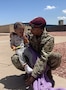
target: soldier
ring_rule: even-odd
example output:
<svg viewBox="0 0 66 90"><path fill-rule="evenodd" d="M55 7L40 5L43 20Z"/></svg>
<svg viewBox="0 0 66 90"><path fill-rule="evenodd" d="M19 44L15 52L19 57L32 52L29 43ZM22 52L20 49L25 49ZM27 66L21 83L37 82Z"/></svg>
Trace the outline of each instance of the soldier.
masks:
<svg viewBox="0 0 66 90"><path fill-rule="evenodd" d="M38 54L35 64L33 68L33 70L30 77L26 80L26 84L28 85L32 85L30 84L33 83L36 78L38 78L38 76L42 74L45 70L47 65L48 63L48 65L50 68L50 69L47 73L47 74L50 80L51 78L52 82L52 86L54 86L54 81L52 77L51 70L55 70L60 64L61 60L61 56L58 52L54 53L56 52L52 52L54 45L54 37L48 34L45 29L46 23L45 19L41 17L38 17L36 18L31 21L30 21L29 25L31 26L31 31L30 29L31 33L30 35L29 33L29 45L33 51L34 52Z"/></svg>

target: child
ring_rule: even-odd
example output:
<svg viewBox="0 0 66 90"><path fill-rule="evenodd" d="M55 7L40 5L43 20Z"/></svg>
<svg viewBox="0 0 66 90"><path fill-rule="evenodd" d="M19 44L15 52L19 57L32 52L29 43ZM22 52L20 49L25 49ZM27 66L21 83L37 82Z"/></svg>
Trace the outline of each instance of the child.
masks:
<svg viewBox="0 0 66 90"><path fill-rule="evenodd" d="M20 22L16 22L14 25L14 33L13 31L10 35L10 43L11 47L19 57L19 60L22 65L23 66L25 70L28 74L32 72L32 68L28 67L30 66L28 65L23 57L23 53L26 47L26 44L27 46L29 42L27 38L24 34L24 25Z"/></svg>

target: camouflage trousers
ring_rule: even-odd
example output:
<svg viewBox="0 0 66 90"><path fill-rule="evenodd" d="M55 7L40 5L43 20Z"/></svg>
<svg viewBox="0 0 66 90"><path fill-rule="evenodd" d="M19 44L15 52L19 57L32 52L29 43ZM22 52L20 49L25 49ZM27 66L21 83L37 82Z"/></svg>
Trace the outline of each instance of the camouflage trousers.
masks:
<svg viewBox="0 0 66 90"><path fill-rule="evenodd" d="M11 58L11 60L14 66L18 69L23 71L24 69L21 64L19 60L19 56L16 54L14 54Z"/></svg>
<svg viewBox="0 0 66 90"><path fill-rule="evenodd" d="M60 66L60 63L61 63L61 56L60 53L57 52L52 52L48 55L48 60L47 63L50 66L51 70L55 70L58 67ZM29 50L29 48L26 49L25 51L27 57L25 57L25 58L30 67L31 66L33 68L34 64L36 63L33 61L33 59L36 59L39 56L33 51L35 55L33 55L33 53ZM20 70L24 70L19 60L19 58L17 54L15 54L11 58L12 63L14 64L15 67ZM35 60L36 61L36 60Z"/></svg>

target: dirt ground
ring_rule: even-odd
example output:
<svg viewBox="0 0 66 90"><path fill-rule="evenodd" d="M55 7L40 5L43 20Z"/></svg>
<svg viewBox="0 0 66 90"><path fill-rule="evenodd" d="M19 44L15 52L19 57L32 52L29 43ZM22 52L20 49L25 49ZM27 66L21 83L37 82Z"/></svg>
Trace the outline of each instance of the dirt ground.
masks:
<svg viewBox="0 0 66 90"><path fill-rule="evenodd" d="M55 53L57 50L60 54L61 53L62 56L61 63L60 67L58 68L54 71L53 72L54 74L60 76L64 78L66 78L66 37L65 39L66 35L66 32L48 32L51 34L55 37L56 40L54 48Z"/></svg>
<svg viewBox="0 0 66 90"><path fill-rule="evenodd" d="M59 54L60 52L62 56L61 63L60 67L58 68L54 71L53 72L54 74L60 76L64 78L66 78L66 42L62 42L64 43L55 44L54 51L57 52L58 50Z"/></svg>
<svg viewBox="0 0 66 90"><path fill-rule="evenodd" d="M24 89L25 85L24 87L24 81L23 76L24 78L24 72L20 71L14 67L14 66L11 61L11 56L12 56L14 52L10 49L9 38L9 34L5 35L7 34L0 34L0 90L17 90L21 89L22 90L26 90ZM56 51L58 50L63 56L61 65L58 69L57 67L57 70L53 71L53 73L54 79L56 83L55 87L60 87L60 86L64 88L66 88L66 68L65 70L66 64L66 58L65 60L66 56L65 58L66 54L66 34L65 36L66 33L64 33L64 35L63 37L61 32L57 37L57 33L55 32L54 32L50 34L54 35L52 34L54 33L55 34L54 39L55 37L55 47L54 47ZM59 77L60 76L62 77Z"/></svg>

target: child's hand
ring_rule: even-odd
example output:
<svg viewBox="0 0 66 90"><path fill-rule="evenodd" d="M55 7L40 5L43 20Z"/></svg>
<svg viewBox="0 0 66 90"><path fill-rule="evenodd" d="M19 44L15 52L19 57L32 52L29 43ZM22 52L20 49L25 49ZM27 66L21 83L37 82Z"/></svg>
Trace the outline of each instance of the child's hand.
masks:
<svg viewBox="0 0 66 90"><path fill-rule="evenodd" d="M12 49L13 49L14 52L17 48L15 46L14 45Z"/></svg>

